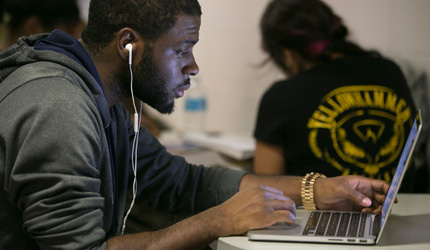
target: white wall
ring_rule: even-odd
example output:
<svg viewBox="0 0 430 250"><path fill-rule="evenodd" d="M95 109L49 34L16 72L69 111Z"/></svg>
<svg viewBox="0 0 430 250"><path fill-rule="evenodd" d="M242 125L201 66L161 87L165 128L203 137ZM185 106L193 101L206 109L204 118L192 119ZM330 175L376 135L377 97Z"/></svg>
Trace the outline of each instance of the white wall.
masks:
<svg viewBox="0 0 430 250"><path fill-rule="evenodd" d="M430 16L427 11L430 10L430 1L426 0L413 0L409 1L401 0L355 0L351 1L337 0L325 0L338 14L342 16L352 33L351 37L361 45L367 48L374 48L386 55L401 60L407 60L417 68L426 70L430 76Z"/></svg>
<svg viewBox="0 0 430 250"><path fill-rule="evenodd" d="M200 36L200 41L195 48L195 55L200 68L200 77L209 95L207 126L208 130L214 130L246 136L252 136L256 115L259 100L264 91L275 80L283 76L273 65L257 67L266 58L260 48L260 41L258 23L264 8L269 0L200 0L203 12ZM350 29L351 38L364 47L377 49L384 54L399 59L406 59L417 68L422 68L427 71L430 77L430 16L428 12L430 8L430 0L324 0L339 14ZM183 112L184 100L178 100L175 113L169 116L157 117L178 130L184 129Z"/></svg>

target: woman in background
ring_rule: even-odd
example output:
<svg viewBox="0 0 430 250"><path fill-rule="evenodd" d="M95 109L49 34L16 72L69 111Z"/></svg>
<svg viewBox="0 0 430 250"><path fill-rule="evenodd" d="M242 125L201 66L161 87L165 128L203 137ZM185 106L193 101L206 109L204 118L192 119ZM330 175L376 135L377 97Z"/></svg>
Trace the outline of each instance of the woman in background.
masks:
<svg viewBox="0 0 430 250"><path fill-rule="evenodd" d="M286 75L287 79L275 83L266 91L261 101L254 135L257 141L254 163L254 171L259 174L277 175L281 174L302 175L314 171L330 176L353 174L391 181L402 149L416 113L414 105L405 79L397 65L374 52L366 51L347 39L348 30L339 16L334 13L329 6L318 0L273 0L268 4L261 21L262 47L272 60ZM403 191L413 191L414 169L410 168L404 182Z"/></svg>

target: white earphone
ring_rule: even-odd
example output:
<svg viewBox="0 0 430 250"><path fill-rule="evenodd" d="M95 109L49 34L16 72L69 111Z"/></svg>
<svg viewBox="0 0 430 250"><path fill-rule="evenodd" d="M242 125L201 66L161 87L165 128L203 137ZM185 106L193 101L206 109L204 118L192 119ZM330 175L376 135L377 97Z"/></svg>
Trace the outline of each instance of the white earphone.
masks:
<svg viewBox="0 0 430 250"><path fill-rule="evenodd" d="M141 116L138 115L134 99L133 87L133 83L132 60L132 53L133 45L129 43L125 46L129 53L129 59L130 81L130 86L131 96L133 103L134 111L134 130L135 134L132 146L132 152L131 156L132 164L132 168L134 176L133 187L133 195L131 203L129 208L124 218L122 227L121 234L124 234L127 219L134 205L137 192L137 153L139 133L140 122ZM142 102L140 102L140 113L142 110Z"/></svg>
<svg viewBox="0 0 430 250"><path fill-rule="evenodd" d="M127 51L128 49L129 55L129 60L131 79L131 84L130 82L131 92L133 101L134 111L135 109L134 118L134 131L137 132L139 128L139 126L138 122L139 118L138 116L136 107L134 103L133 85L133 81L132 77L133 77L131 66L132 62L132 53L133 45L130 43L128 43L125 47Z"/></svg>
<svg viewBox="0 0 430 250"><path fill-rule="evenodd" d="M129 43L124 47L128 50L129 54L129 64L132 64L132 53L133 45Z"/></svg>

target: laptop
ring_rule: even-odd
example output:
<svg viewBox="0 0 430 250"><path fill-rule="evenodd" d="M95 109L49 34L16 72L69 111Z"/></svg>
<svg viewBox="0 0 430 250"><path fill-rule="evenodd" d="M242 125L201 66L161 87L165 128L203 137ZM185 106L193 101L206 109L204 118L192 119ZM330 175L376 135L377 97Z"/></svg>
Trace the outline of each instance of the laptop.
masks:
<svg viewBox="0 0 430 250"><path fill-rule="evenodd" d="M248 239L252 241L276 241L299 242L333 243L348 244L362 244L367 245L374 244L378 244L387 221L393 204L406 170L410 163L411 159L421 128L421 115L419 110L405 145L394 176L383 204L381 213L372 213L343 211L306 210L298 209L295 223L291 225L284 223L278 223L269 227L249 231L247 235Z"/></svg>

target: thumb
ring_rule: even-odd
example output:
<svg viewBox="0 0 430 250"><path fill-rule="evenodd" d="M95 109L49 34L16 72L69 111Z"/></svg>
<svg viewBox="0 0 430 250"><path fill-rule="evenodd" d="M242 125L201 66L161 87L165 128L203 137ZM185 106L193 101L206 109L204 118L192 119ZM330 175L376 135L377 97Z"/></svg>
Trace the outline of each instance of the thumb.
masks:
<svg viewBox="0 0 430 250"><path fill-rule="evenodd" d="M372 203L371 199L367 197L361 193L349 187L344 190L349 193L346 195L348 199L357 205L359 205L365 207L369 207L373 204Z"/></svg>

